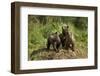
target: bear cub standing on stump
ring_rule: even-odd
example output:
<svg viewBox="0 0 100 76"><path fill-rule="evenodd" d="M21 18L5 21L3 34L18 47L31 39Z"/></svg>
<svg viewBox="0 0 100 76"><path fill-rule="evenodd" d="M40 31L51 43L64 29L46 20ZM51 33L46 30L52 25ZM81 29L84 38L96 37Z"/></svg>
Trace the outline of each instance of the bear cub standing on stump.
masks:
<svg viewBox="0 0 100 76"><path fill-rule="evenodd" d="M52 45L55 51L58 52L59 52L59 49L61 42L60 38L57 32L52 34L48 37L47 42L47 49L49 50L51 45Z"/></svg>
<svg viewBox="0 0 100 76"><path fill-rule="evenodd" d="M62 27L62 33L60 34L61 44L62 42L62 47L63 47L67 50L70 48L73 52L74 50L74 43L70 35L69 30L69 26L64 26L66 27Z"/></svg>

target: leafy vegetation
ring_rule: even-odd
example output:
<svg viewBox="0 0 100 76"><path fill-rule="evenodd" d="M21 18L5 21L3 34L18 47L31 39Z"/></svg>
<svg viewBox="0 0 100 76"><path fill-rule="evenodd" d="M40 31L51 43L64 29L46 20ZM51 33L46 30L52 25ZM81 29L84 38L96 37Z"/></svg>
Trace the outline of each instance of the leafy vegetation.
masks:
<svg viewBox="0 0 100 76"><path fill-rule="evenodd" d="M28 18L28 55L29 60L40 60L53 59L72 58L86 58L87 56L88 51L87 48L88 44L87 46L88 41L87 43L88 36L88 32L87 27L88 29L88 18L86 17L73 17L65 16L67 17L63 16L45 16L33 15L29 15ZM68 25L69 27L69 31L73 34L71 35L73 40L74 40L75 46L75 54L71 53L71 50L68 50L70 51L69 54L67 50L61 49L58 54L57 52L56 54L55 50L54 52L53 49L49 50L49 51L45 49L46 47L47 37L52 33L56 32L61 33L62 31L62 26L64 25Z"/></svg>

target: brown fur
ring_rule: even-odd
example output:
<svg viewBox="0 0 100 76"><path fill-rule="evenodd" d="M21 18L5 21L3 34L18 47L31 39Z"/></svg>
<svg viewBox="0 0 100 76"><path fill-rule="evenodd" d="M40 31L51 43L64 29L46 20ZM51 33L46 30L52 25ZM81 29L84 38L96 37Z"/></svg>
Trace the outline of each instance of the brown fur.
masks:
<svg viewBox="0 0 100 76"><path fill-rule="evenodd" d="M51 44L53 46L54 50L58 52L59 50L60 45L61 43L60 38L57 32L55 33L50 35L47 40L47 49L50 49Z"/></svg>
<svg viewBox="0 0 100 76"><path fill-rule="evenodd" d="M74 50L74 43L69 33L69 29L68 31L69 26L65 27L62 27L62 34L60 34L61 44L62 42L62 47L65 47L68 51L69 47L73 52Z"/></svg>

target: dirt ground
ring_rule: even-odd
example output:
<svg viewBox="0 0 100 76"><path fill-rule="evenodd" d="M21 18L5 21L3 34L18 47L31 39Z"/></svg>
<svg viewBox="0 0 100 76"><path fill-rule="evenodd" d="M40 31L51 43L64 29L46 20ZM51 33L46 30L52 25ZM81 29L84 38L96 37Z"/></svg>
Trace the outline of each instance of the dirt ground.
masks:
<svg viewBox="0 0 100 76"><path fill-rule="evenodd" d="M60 59L80 59L83 58L81 59L86 58L89 56L87 56L88 54L86 50L81 50L77 49L76 48L74 52L71 50L60 49L59 52L56 52L53 50L40 49L32 52L29 60L47 60Z"/></svg>

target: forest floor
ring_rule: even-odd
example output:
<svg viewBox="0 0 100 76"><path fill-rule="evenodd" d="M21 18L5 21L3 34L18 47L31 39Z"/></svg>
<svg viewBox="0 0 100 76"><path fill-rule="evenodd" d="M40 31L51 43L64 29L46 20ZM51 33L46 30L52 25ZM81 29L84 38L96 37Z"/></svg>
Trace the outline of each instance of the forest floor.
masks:
<svg viewBox="0 0 100 76"><path fill-rule="evenodd" d="M88 54L87 50L80 50L76 48L74 52L71 50L60 49L59 52L55 52L53 49L49 50L46 49L46 48L42 48L44 49L35 50L32 52L29 58L31 58L28 60L47 60L60 59L80 59L83 58L81 59L86 58L89 56L87 56Z"/></svg>

